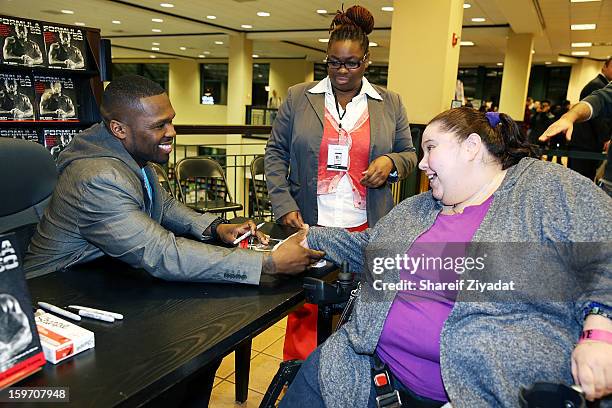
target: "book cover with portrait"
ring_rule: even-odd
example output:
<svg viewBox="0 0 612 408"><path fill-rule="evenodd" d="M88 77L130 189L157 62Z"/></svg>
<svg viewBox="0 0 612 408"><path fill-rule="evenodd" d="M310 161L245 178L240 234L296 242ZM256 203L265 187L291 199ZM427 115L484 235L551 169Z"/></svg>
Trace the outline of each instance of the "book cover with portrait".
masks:
<svg viewBox="0 0 612 408"><path fill-rule="evenodd" d="M52 76L40 76L34 75L34 88L38 113L38 120L43 121L68 122L78 122L78 112L76 92L72 79L68 78Z"/></svg>
<svg viewBox="0 0 612 408"><path fill-rule="evenodd" d="M82 28L43 24L43 35L47 59L49 68L69 70L85 70L87 66L86 40L84 31Z"/></svg>
<svg viewBox="0 0 612 408"><path fill-rule="evenodd" d="M0 128L0 137L3 137L17 139L26 140L38 143L43 144L41 133L37 129L15 128Z"/></svg>
<svg viewBox="0 0 612 408"><path fill-rule="evenodd" d="M54 159L57 159L59 153L65 149L75 136L81 130L75 129L59 129L43 129L43 135L44 145L50 152Z"/></svg>
<svg viewBox="0 0 612 408"><path fill-rule="evenodd" d="M36 21L5 16L0 16L0 46L2 50L0 57L0 62L7 65L24 66L44 66L46 62L45 51L41 23Z"/></svg>
<svg viewBox="0 0 612 408"><path fill-rule="evenodd" d="M17 246L17 240L15 234L0 235L0 390L39 370L41 366L45 364L45 359L36 327L32 308L32 304L21 263L21 256L23 252Z"/></svg>
<svg viewBox="0 0 612 408"><path fill-rule="evenodd" d="M35 121L35 96L32 76L20 73L0 73L0 122L12 122Z"/></svg>

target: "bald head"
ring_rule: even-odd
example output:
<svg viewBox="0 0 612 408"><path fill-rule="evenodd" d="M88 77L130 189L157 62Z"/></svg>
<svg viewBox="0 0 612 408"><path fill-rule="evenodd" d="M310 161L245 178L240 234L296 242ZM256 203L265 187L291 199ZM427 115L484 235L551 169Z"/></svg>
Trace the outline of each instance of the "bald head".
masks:
<svg viewBox="0 0 612 408"><path fill-rule="evenodd" d="M101 113L105 123L108 125L111 120L124 121L134 113L142 110L141 99L166 93L163 88L153 81L138 75L126 75L113 80L106 88L102 97Z"/></svg>

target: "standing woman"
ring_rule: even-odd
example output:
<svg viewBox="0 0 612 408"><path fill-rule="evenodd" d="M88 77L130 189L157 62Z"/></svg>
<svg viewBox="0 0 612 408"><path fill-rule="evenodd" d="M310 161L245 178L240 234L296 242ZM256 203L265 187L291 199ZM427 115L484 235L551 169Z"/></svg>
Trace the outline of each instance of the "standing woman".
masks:
<svg viewBox="0 0 612 408"><path fill-rule="evenodd" d="M319 82L303 83L291 87L274 123L265 154L265 168L268 189L275 217L282 224L300 228L305 224L347 228L353 231L359 231L375 225L394 205L389 183L405 178L415 167L416 159L405 109L398 94L370 84L364 75L369 59L369 35L374 27L373 15L363 7L357 5L336 14L332 22L326 60L328 76ZM308 305L289 316L284 354L285 359L304 359L316 346L316 305Z"/></svg>

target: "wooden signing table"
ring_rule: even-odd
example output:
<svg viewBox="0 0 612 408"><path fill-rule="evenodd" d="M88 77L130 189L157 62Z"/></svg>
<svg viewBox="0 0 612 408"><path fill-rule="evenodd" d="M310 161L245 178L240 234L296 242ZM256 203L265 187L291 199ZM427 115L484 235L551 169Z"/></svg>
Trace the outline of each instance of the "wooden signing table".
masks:
<svg viewBox="0 0 612 408"><path fill-rule="evenodd" d="M41 371L15 385L19 387L69 387L70 405L81 407L104 406L138 406L148 402L199 369L236 350L236 398L242 401L247 399L251 339L269 327L303 302L302 278L273 278L265 275L260 286L232 284L180 283L159 280L140 270L134 270L115 260L105 258L67 270L28 280L33 303L44 301L63 307L73 304L95 307L124 314L124 320L113 323L106 323L84 318L80 325L94 332L96 346L57 365L47 363ZM282 238L288 234L279 226L267 224L263 229L274 237ZM328 274L330 268L317 274Z"/></svg>

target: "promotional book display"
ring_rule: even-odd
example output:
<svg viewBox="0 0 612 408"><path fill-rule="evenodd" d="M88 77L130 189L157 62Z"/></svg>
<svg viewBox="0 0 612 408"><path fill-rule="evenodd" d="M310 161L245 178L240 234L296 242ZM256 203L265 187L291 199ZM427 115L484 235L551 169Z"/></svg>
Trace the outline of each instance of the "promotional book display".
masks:
<svg viewBox="0 0 612 408"><path fill-rule="evenodd" d="M34 96L34 88L32 79L28 74L14 73L4 73L0 72L0 121L4 122L31 121L35 121Z"/></svg>
<svg viewBox="0 0 612 408"><path fill-rule="evenodd" d="M32 305L20 259L16 241L14 234L0 235L0 390L39 370L41 366L45 364L45 357L41 345L32 310Z"/></svg>
<svg viewBox="0 0 612 408"><path fill-rule="evenodd" d="M76 100L76 93L72 79L52 76L34 76L34 87L36 98L36 103L39 113L38 117L40 121L78 122L78 114Z"/></svg>
<svg viewBox="0 0 612 408"><path fill-rule="evenodd" d="M9 138L27 140L39 143L43 143L40 133L36 129L16 128L0 128L0 137L5 137Z"/></svg>
<svg viewBox="0 0 612 408"><path fill-rule="evenodd" d="M74 137L79 131L78 129L61 129L43 129L43 137L44 145L50 152L55 160L60 152L71 142Z"/></svg>
<svg viewBox="0 0 612 408"><path fill-rule="evenodd" d="M0 104L0 137L10 137L34 141L43 144L55 157L78 132L89 127L100 120L99 103L104 89L99 75L100 57L100 35L97 29L69 26L11 16L0 16Z"/></svg>

